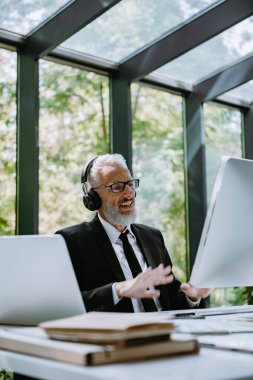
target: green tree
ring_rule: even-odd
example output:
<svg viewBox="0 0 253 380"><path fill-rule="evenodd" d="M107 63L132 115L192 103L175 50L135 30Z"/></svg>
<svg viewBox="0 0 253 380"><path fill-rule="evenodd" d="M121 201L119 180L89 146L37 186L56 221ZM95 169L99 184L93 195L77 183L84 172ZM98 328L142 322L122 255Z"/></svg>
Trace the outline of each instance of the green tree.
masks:
<svg viewBox="0 0 253 380"><path fill-rule="evenodd" d="M0 196L1 200L0 205L0 235L7 235L15 233L15 200L16 186L15 188L16 170L15 168L16 164L16 54L0 48Z"/></svg>
<svg viewBox="0 0 253 380"><path fill-rule="evenodd" d="M133 161L134 175L142 180L137 197L139 208L139 221L158 228L163 232L166 244L173 259L175 274L182 280L186 280L186 266L187 260L186 253L185 208L183 146L182 105L181 97L147 87L136 83L132 88L133 138Z"/></svg>
<svg viewBox="0 0 253 380"><path fill-rule="evenodd" d="M58 228L90 218L90 213L82 207L82 194L80 180L81 169L84 163L89 157L109 151L109 101L108 78L94 73L46 61L42 61L40 65L40 163L39 176L40 180L39 227L40 233L52 233Z"/></svg>
<svg viewBox="0 0 253 380"><path fill-rule="evenodd" d="M11 371L3 370L5 369L0 369L0 380L13 380L13 373Z"/></svg>

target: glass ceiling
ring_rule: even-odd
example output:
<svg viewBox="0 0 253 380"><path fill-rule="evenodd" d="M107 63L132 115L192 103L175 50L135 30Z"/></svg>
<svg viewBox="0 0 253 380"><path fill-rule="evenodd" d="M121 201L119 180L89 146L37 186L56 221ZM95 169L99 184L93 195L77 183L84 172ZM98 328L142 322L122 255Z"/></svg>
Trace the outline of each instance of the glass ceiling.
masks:
<svg viewBox="0 0 253 380"><path fill-rule="evenodd" d="M222 33L186 53L155 71L153 72L161 74L167 77L185 82L189 84L193 84L204 79L206 76L211 75L217 70L229 64L253 51L253 16L239 23Z"/></svg>
<svg viewBox="0 0 253 380"><path fill-rule="evenodd" d="M177 26L191 17L217 1L211 0L159 0L158 2L153 0L123 0L82 30L72 37L64 42L61 46L111 61L118 63L131 54L145 45Z"/></svg>
<svg viewBox="0 0 253 380"><path fill-rule="evenodd" d="M9 31L25 35L32 31L35 28L42 22L52 15L63 6L69 2L69 0L5 0L1 0L0 25L1 29L5 29Z"/></svg>
<svg viewBox="0 0 253 380"><path fill-rule="evenodd" d="M101 60L101 66L106 61L110 61L117 65L147 45L154 42L163 36L179 28L193 18L226 1L226 0L122 0L63 43L60 46L68 49L68 56L72 53L85 54L82 59L85 64L87 59L86 55L90 56L89 63L92 62L92 56ZM168 84L174 83L180 89L189 88L209 76L214 75L216 71L222 69L253 52L253 16L251 16L167 64L152 73ZM74 2L74 0L1 0L0 25L0 38L5 30L19 34L25 37L44 23L63 7ZM253 103L253 80L225 94L233 98L251 103ZM101 4L107 1L100 0Z"/></svg>

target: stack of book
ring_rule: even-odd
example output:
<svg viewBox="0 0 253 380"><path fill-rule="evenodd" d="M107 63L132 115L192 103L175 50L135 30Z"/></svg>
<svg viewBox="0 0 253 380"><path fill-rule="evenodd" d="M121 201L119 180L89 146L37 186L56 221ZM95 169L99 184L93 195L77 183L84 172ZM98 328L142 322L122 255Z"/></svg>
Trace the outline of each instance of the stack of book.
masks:
<svg viewBox="0 0 253 380"><path fill-rule="evenodd" d="M198 352L199 347L196 339L180 339L174 340L171 334L174 330L174 325L169 321L164 321L161 316L144 314L122 313L105 313L91 312L78 316L41 323L38 328L9 328L0 331L0 347L5 349L81 365L93 365L149 359L174 355Z"/></svg>

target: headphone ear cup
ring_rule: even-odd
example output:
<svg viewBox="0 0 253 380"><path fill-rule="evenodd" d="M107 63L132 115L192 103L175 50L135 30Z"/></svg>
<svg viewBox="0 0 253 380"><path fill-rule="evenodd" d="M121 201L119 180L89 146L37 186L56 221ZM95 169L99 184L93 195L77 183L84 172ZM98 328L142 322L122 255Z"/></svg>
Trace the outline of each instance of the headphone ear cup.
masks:
<svg viewBox="0 0 253 380"><path fill-rule="evenodd" d="M91 211L94 211L99 209L101 205L101 199L98 194L98 193L93 190L90 190L87 195L84 195L83 198L83 203L86 208Z"/></svg>

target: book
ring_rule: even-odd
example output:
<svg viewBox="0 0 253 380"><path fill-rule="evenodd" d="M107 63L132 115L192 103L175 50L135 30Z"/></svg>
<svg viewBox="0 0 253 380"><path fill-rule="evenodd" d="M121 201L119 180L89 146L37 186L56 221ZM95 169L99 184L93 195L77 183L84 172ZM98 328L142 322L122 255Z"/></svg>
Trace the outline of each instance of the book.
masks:
<svg viewBox="0 0 253 380"><path fill-rule="evenodd" d="M164 339L168 338L170 334L174 329L174 325L171 321L165 320L164 316L156 314L134 313L119 313L97 312L91 312L72 317L45 322L38 325L48 334L50 338L55 339L105 345L111 344L126 345L134 344L140 342L147 343L151 341Z"/></svg>
<svg viewBox="0 0 253 380"><path fill-rule="evenodd" d="M134 345L129 347L114 345L97 345L81 343L60 341L50 339L42 329L38 328L26 328L12 328L0 329L0 348L7 350L49 359L61 361L73 364L87 366L116 363L119 362L128 362L165 357L182 354L197 353L199 349L198 341L192 339L179 339L175 340L169 337L165 340L144 344Z"/></svg>

